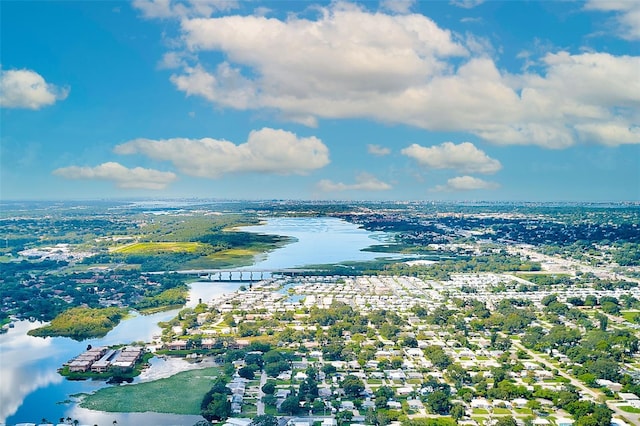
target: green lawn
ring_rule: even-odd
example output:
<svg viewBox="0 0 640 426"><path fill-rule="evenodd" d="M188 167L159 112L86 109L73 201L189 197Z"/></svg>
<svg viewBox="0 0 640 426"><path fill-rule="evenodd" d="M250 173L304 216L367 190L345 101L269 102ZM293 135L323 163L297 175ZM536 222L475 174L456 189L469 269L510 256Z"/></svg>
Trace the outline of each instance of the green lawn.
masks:
<svg viewBox="0 0 640 426"><path fill-rule="evenodd" d="M150 382L141 383L132 385L116 386L101 389L83 399L79 406L89 409L108 412L152 412L196 415L200 413L200 404L205 394L211 387L219 369L212 367L208 368L182 372L170 377Z"/></svg>
<svg viewBox="0 0 640 426"><path fill-rule="evenodd" d="M633 413L640 413L640 409L629 406L619 406L617 407L626 412Z"/></svg>
<svg viewBox="0 0 640 426"><path fill-rule="evenodd" d="M640 316L640 312L636 311L621 311L621 316L627 321L632 323L636 323L636 319Z"/></svg>
<svg viewBox="0 0 640 426"><path fill-rule="evenodd" d="M194 253L200 249L204 248L205 244L194 242L139 242L116 248L111 251L116 253L133 254L140 254L149 255L161 253Z"/></svg>

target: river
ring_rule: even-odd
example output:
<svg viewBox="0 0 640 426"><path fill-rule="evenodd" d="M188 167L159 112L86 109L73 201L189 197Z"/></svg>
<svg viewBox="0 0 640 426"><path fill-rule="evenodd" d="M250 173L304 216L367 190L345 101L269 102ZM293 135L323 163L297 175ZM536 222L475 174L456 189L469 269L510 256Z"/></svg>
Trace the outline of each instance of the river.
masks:
<svg viewBox="0 0 640 426"><path fill-rule="evenodd" d="M99 346L150 340L152 336L161 333L157 323L173 318L179 311L175 310L146 316L137 315L123 321L103 338L79 342L66 338L39 338L26 335L28 331L42 324L25 321L18 322L6 334L0 335L0 424L5 423L9 425L26 422L39 422L44 418L55 424L62 418L78 419L82 425L111 425L114 420L121 425L139 424L170 425L191 425L200 420L201 416L185 416L151 413L107 413L88 410L79 407L70 395L92 392L107 385L101 381L67 381L57 373L57 369L64 363L84 350L88 344ZM332 218L270 218L264 224L242 228L247 231L295 237L295 242L275 250L257 259L252 269L272 269L298 267L310 264L333 263L352 260L367 260L384 256L384 254L360 251L385 239L385 234L369 232L343 220ZM206 301L217 295L235 291L243 283L224 283L198 282L191 285L188 306L192 306L200 299ZM150 367L138 380L150 380L169 375L189 367L186 361L153 359Z"/></svg>

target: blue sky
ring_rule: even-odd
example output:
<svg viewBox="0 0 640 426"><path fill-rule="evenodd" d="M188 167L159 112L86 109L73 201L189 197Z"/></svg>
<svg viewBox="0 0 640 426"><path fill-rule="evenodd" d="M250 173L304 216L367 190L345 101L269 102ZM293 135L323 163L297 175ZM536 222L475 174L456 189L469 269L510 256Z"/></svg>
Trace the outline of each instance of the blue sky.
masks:
<svg viewBox="0 0 640 426"><path fill-rule="evenodd" d="M409 200L640 201L640 3L635 1L595 0L586 2L453 0L449 1L312 2L304 1L136 0L132 2L5 1L1 2L0 187L2 199L176 198Z"/></svg>

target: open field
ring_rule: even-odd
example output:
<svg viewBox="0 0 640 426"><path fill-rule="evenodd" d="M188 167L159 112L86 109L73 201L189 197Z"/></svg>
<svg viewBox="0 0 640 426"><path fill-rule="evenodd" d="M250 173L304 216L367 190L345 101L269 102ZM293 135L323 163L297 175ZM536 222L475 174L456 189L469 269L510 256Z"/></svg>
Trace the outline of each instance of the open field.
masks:
<svg viewBox="0 0 640 426"><path fill-rule="evenodd" d="M202 399L212 386L213 380L218 374L218 368L212 367L182 372L170 377L150 382L128 385L115 386L101 389L94 393L85 397L80 404L83 408L108 412L151 412L196 415L200 413L200 406Z"/></svg>
<svg viewBox="0 0 640 426"><path fill-rule="evenodd" d="M262 252L260 250L244 249L227 249L194 259L190 260L184 264L185 268L197 269L200 268L204 269L217 268L228 268L246 266L251 265L254 261L254 256Z"/></svg>
<svg viewBox="0 0 640 426"><path fill-rule="evenodd" d="M130 254L139 254L148 255L160 253L194 253L205 247L205 244L194 242L139 242L113 249L112 253Z"/></svg>
<svg viewBox="0 0 640 426"><path fill-rule="evenodd" d="M627 321L632 323L636 323L638 318L639 316L640 318L640 311L636 310L632 310L634 311L621 311L621 316Z"/></svg>

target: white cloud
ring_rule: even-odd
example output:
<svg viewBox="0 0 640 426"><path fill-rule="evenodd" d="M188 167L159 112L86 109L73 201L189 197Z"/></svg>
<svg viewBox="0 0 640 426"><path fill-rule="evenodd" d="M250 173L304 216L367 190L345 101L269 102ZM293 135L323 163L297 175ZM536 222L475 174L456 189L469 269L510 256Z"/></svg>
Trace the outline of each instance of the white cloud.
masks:
<svg viewBox="0 0 640 426"><path fill-rule="evenodd" d="M356 182L352 184L347 184L340 182L336 182L326 179L319 181L316 186L320 191L327 192L338 192L354 190L371 191L380 191L392 189L392 186L367 173L360 173L356 178Z"/></svg>
<svg viewBox="0 0 640 426"><path fill-rule="evenodd" d="M316 21L291 17L284 21L255 16L229 16L211 19L195 19L181 21L187 46L194 52L205 50L224 51L229 61L218 65L217 69L210 71L199 65L186 69L182 75L173 75L172 80L179 89L191 94L200 95L217 104L244 109L268 108L278 110L287 118L304 123L315 124L315 117L344 117L380 114L387 97L394 98L409 87L436 75L449 66L438 58L466 55L466 50L453 40L450 32L441 29L430 19L420 15L388 15L363 11L354 7L344 8L335 5L330 9L321 9L322 17ZM252 68L252 77L244 77L240 70L243 66ZM375 98L383 99L383 105L375 105Z"/></svg>
<svg viewBox="0 0 640 426"><path fill-rule="evenodd" d="M474 173L493 174L500 170L502 166L498 160L492 159L470 142L464 142L457 145L451 142L445 142L440 145L431 147L425 147L415 144L403 149L401 153L415 160L422 166L435 169L454 169L463 173Z"/></svg>
<svg viewBox="0 0 640 426"><path fill-rule="evenodd" d="M483 3L484 3L485 0L450 0L450 4L459 7L467 9L470 9L478 6Z"/></svg>
<svg viewBox="0 0 640 426"><path fill-rule="evenodd" d="M234 0L133 0L132 6L141 11L143 16L150 19L157 18L163 19L174 18L197 17L209 17L218 12L228 11L239 7L239 2Z"/></svg>
<svg viewBox="0 0 640 426"><path fill-rule="evenodd" d="M603 143L596 133L581 130L585 125L635 127L639 124L640 92L640 57L593 53L571 54L567 52L550 53L520 74L512 74L498 68L492 57L498 55L486 40L469 34L460 39L422 15L371 12L358 5L333 2L329 7L317 7L319 17L315 20L290 15L285 19L232 15L213 18L183 19L181 23L182 37L191 59L170 77L175 86L189 96L201 96L217 106L242 110L263 110L275 112L283 119L315 127L320 118L340 119L365 118L388 123L399 123L434 131L465 131L500 145L537 145L550 148L564 148L580 143ZM226 59L210 68L198 57L206 51L221 52ZM627 134L612 133L624 138L605 141L612 146L628 142Z"/></svg>
<svg viewBox="0 0 640 426"><path fill-rule="evenodd" d="M437 192L469 191L471 190L494 189L498 189L499 184L470 176L461 176L448 179L446 185L438 185L430 190L432 191Z"/></svg>
<svg viewBox="0 0 640 426"><path fill-rule="evenodd" d="M35 71L24 69L20 70L0 70L0 106L7 108L23 108L36 110L53 104L58 100L63 100L68 96L69 88L61 88L46 82L42 76Z"/></svg>
<svg viewBox="0 0 640 426"><path fill-rule="evenodd" d="M216 75L206 72L203 67L199 65L195 67L187 67L184 75L172 75L171 80L177 88L183 91L189 96L201 96L208 100L221 105L238 109L245 109L250 108L257 96L257 92L251 81L243 77L238 69L234 69L228 63L224 62L217 67Z"/></svg>
<svg viewBox="0 0 640 426"><path fill-rule="evenodd" d="M329 151L319 138L313 137L300 138L292 132L267 128L250 132L247 142L237 145L228 141L209 138L197 139L176 138L164 140L136 139L114 147L117 154L143 154L153 159L172 162L179 170L187 175L210 178L217 178L228 173L244 173L248 172L269 173L284 175L293 174L306 174L313 170L326 166L329 162Z"/></svg>
<svg viewBox="0 0 640 426"><path fill-rule="evenodd" d="M577 131L582 134L585 139L588 139L604 145L609 145L613 140L618 144L635 144L640 143L640 126L630 127L624 123L612 123L614 122L601 124L595 123L587 123L576 126Z"/></svg>
<svg viewBox="0 0 640 426"><path fill-rule="evenodd" d="M161 190L166 188L168 184L176 180L177 176L171 172L166 172L138 167L131 169L115 162L109 162L93 167L85 167L71 166L54 170L52 174L69 179L82 180L104 180L114 182L119 188L128 189L140 189Z"/></svg>
<svg viewBox="0 0 640 426"><path fill-rule="evenodd" d="M173 52L168 52L163 55L162 60L158 64L159 69L175 69L188 66L186 61L185 61L183 53L179 52L171 51Z"/></svg>
<svg viewBox="0 0 640 426"><path fill-rule="evenodd" d="M593 10L605 12L615 12L614 22L611 26L614 32L622 38L628 40L640 40L640 2L632 0L589 0L585 6L585 10Z"/></svg>
<svg viewBox="0 0 640 426"><path fill-rule="evenodd" d="M368 143L367 148L368 153L373 155L380 156L384 156L388 155L392 152L389 148L374 144L369 144Z"/></svg>
<svg viewBox="0 0 640 426"><path fill-rule="evenodd" d="M380 0L380 8L396 13L404 14L409 13L411 9L415 4L415 0Z"/></svg>

